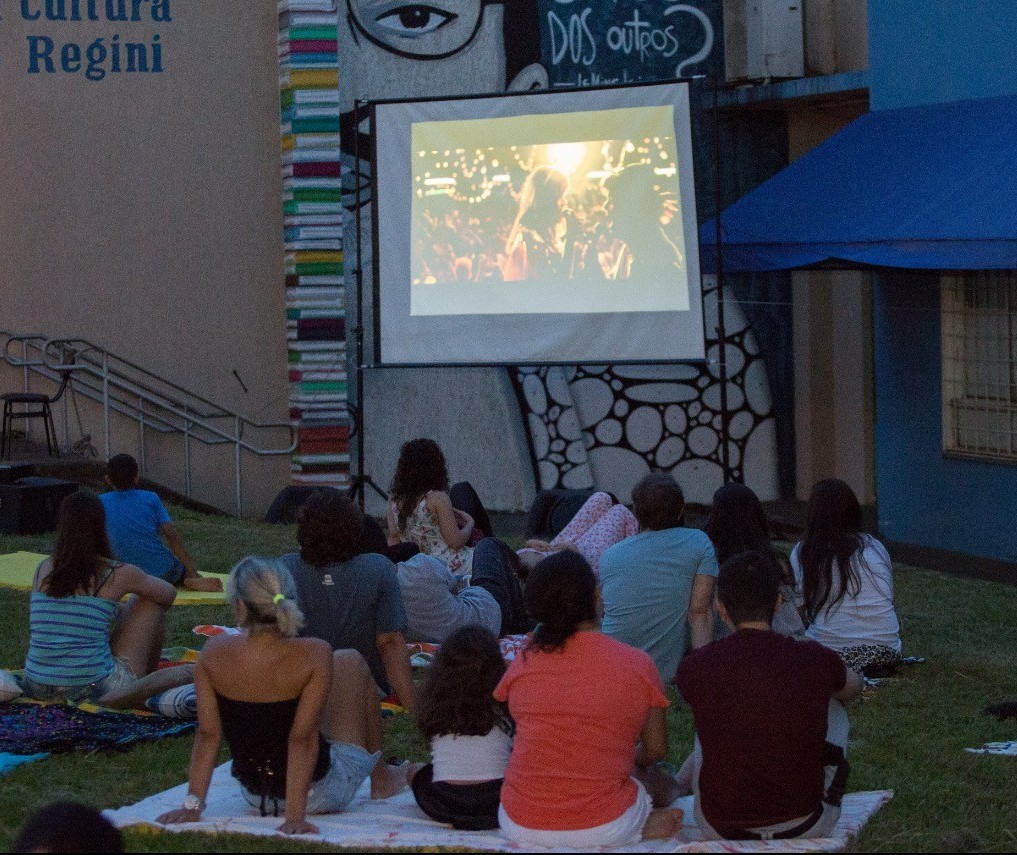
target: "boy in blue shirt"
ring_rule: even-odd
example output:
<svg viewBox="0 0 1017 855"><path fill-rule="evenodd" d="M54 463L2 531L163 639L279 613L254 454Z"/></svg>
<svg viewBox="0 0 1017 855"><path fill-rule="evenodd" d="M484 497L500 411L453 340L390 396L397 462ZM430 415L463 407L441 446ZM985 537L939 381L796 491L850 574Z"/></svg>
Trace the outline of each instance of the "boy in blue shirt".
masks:
<svg viewBox="0 0 1017 855"><path fill-rule="evenodd" d="M197 572L171 519L160 498L154 492L138 489L139 473L137 461L129 454L119 454L110 459L105 480L112 490L100 496L106 515L107 532L114 552L120 560L138 566L148 574L191 590L207 592L222 591L220 580L201 577Z"/></svg>

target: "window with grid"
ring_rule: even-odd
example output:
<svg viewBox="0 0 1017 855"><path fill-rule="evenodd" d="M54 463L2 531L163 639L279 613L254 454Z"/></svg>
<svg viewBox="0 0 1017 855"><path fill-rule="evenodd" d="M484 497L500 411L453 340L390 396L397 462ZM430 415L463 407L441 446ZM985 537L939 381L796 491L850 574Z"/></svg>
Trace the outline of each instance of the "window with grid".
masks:
<svg viewBox="0 0 1017 855"><path fill-rule="evenodd" d="M987 458L1017 461L1017 271L989 271L942 276L942 343L943 439L945 451Z"/></svg>

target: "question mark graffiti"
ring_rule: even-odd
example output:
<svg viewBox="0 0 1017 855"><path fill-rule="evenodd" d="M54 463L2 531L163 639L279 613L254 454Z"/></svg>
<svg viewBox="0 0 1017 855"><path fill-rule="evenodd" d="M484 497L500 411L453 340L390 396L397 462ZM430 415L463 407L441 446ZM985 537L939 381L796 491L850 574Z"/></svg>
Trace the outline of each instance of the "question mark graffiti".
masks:
<svg viewBox="0 0 1017 855"><path fill-rule="evenodd" d="M687 4L674 4L665 9L664 15L668 16L677 12L685 12L694 16L702 24L704 31L704 40L703 47L696 53L686 59L677 66L675 76L680 78L686 66L694 65L706 59L712 51L715 39L714 27L708 15L700 9Z"/></svg>

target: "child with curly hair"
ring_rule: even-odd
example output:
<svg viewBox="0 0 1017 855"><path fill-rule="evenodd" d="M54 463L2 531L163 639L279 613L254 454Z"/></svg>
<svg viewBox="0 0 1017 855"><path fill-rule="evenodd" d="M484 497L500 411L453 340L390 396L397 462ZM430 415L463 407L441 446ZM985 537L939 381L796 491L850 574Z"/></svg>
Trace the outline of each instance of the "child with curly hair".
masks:
<svg viewBox="0 0 1017 855"><path fill-rule="evenodd" d="M431 818L463 830L494 829L498 827L498 812L502 782L512 749L514 726L504 705L495 701L492 694L506 670L497 640L491 632L479 626L466 626L447 637L430 667L419 696L417 722L422 735L431 741L433 763L411 767L408 776L417 804Z"/></svg>

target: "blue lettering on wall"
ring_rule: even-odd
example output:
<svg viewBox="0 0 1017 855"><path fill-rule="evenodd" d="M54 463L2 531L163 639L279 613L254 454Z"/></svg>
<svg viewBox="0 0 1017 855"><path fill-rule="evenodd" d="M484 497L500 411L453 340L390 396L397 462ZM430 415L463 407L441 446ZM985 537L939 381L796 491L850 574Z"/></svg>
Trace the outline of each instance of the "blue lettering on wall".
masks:
<svg viewBox="0 0 1017 855"><path fill-rule="evenodd" d="M41 72L40 63L44 64L46 72L53 73L56 69L52 58L54 43L51 38L44 36L29 36L29 59L28 72L33 74Z"/></svg>
<svg viewBox="0 0 1017 855"><path fill-rule="evenodd" d="M34 34L27 35L27 74L82 73L88 81L99 82L109 75L163 73L165 67L161 34L155 33L145 40L114 33L110 35L97 35L86 45L73 40L61 41L50 35ZM73 22L102 20L127 24L140 22L165 23L172 21L171 0L20 0L21 17L26 21Z"/></svg>

